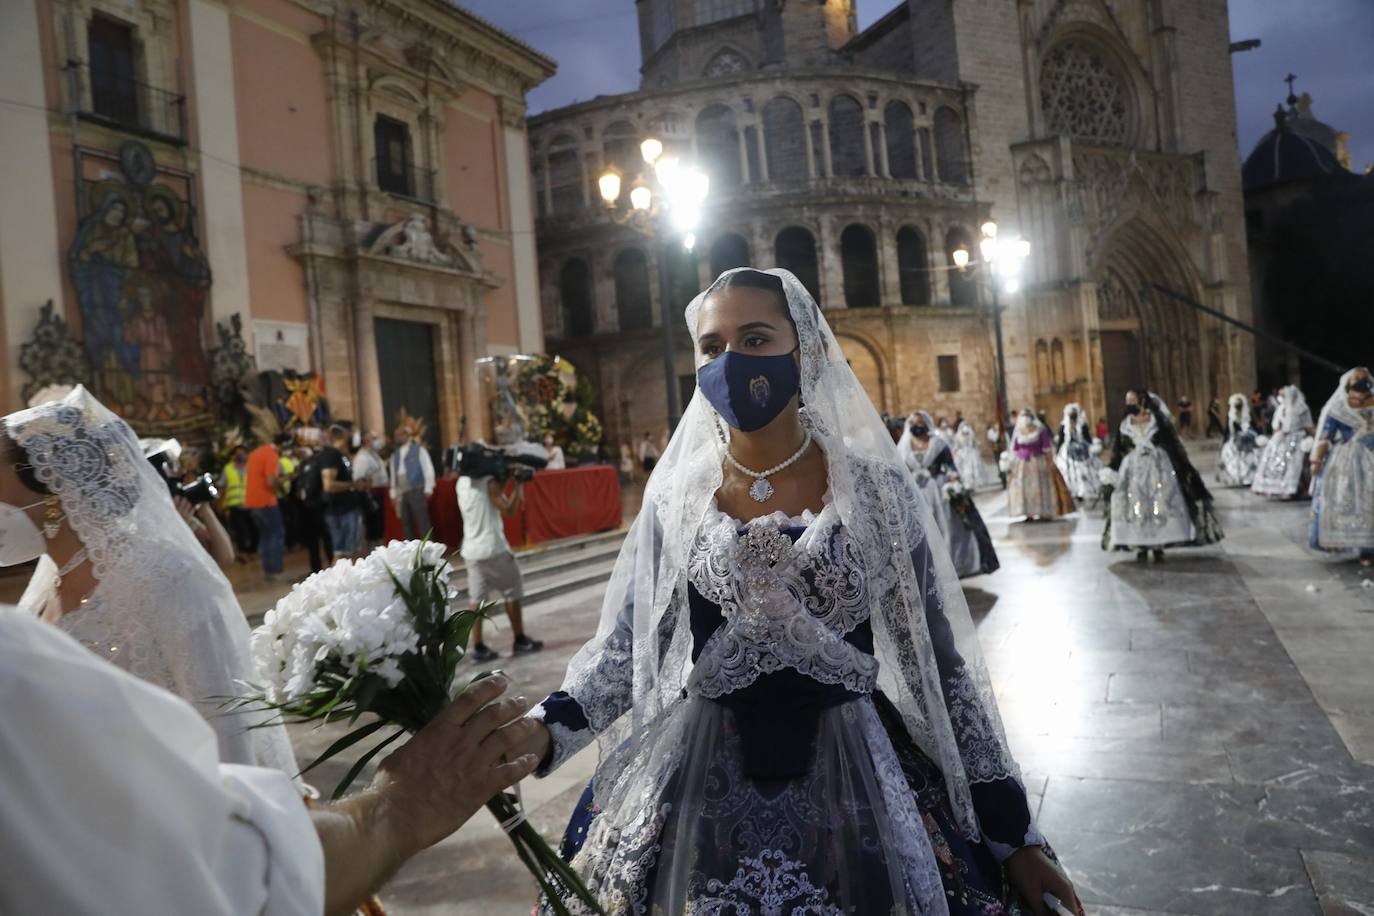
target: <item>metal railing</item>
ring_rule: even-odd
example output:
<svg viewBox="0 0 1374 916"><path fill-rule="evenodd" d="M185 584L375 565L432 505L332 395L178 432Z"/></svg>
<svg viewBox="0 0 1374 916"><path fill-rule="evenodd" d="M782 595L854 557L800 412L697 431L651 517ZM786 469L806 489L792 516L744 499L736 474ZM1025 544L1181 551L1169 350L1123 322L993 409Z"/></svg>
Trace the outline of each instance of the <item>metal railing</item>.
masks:
<svg viewBox="0 0 1374 916"><path fill-rule="evenodd" d="M398 162L377 157L373 159L373 170L378 186L382 191L426 203L435 203L437 199L436 170L421 168L410 162Z"/></svg>
<svg viewBox="0 0 1374 916"><path fill-rule="evenodd" d="M95 69L84 63L70 62L63 68L74 110L83 119L181 144L188 142L186 96L131 79L125 78Z"/></svg>

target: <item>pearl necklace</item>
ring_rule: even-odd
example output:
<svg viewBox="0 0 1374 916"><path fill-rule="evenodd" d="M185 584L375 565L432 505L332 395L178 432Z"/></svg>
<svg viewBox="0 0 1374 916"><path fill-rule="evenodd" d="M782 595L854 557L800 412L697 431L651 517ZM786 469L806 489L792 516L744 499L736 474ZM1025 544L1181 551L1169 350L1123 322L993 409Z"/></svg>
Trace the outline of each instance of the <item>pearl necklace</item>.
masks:
<svg viewBox="0 0 1374 916"><path fill-rule="evenodd" d="M754 482L749 489L749 495L757 502L762 503L768 501L773 495L775 491L768 478L789 467L801 458L812 442L812 436L809 428L801 445L793 455L783 462L765 471L755 471L744 466L736 460L730 451L727 443L725 449L725 457L729 464L742 473L753 478Z"/></svg>

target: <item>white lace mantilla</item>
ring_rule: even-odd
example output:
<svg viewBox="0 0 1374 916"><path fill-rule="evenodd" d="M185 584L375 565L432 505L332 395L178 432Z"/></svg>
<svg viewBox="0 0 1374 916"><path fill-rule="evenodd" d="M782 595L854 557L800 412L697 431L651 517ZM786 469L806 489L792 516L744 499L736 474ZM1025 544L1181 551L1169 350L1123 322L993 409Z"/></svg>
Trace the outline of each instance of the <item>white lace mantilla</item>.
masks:
<svg viewBox="0 0 1374 916"><path fill-rule="evenodd" d="M844 636L869 618L869 580L884 581L883 572L867 577L836 512L829 506L816 517L795 544L781 529L792 520L777 514L752 521L741 532L736 521L716 509L701 527L689 554L688 576L700 594L719 606L726 622L706 641L689 681L689 688L704 697L715 698L747 687L761 675L790 667L821 683L838 684L856 692L871 693L878 679L878 659L844 640Z"/></svg>

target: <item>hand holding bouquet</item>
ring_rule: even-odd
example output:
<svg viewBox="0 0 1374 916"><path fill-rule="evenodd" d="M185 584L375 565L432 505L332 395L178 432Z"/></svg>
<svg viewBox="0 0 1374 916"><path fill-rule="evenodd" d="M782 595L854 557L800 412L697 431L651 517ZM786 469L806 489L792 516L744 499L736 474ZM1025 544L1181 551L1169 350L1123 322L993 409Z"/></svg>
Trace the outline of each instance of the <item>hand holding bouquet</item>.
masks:
<svg viewBox="0 0 1374 916"><path fill-rule="evenodd" d="M252 637L252 651L264 683L236 701L237 705L274 709L293 722L325 723L345 719L354 726L365 713L373 717L337 741L301 772L305 772L372 736L392 730L353 763L332 794L340 798L370 761L404 734L417 732L446 708L467 686L491 672L482 672L460 685L455 677L473 625L483 611L454 610L444 545L422 541L395 542L380 547L361 560L340 563L303 580L270 611ZM568 913L560 900L567 893L593 913L602 912L579 878L524 818L517 793L500 793L486 804L515 846L516 853L537 881L555 913Z"/></svg>

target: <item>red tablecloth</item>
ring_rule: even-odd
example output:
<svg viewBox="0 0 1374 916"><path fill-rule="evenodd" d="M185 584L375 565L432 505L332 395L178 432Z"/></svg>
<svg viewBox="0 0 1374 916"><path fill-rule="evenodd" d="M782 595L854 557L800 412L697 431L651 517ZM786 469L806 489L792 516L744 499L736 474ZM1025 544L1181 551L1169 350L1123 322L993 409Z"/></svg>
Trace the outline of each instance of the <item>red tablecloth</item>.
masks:
<svg viewBox="0 0 1374 916"><path fill-rule="evenodd" d="M618 528L622 522L619 480L615 468L599 465L561 470L541 470L524 486L525 500L523 509L503 519L507 538L513 547ZM461 545L462 524L456 501L456 477L439 479L428 503L434 538L455 550ZM384 502L386 540L403 539L404 532L389 496L384 489L375 491Z"/></svg>

